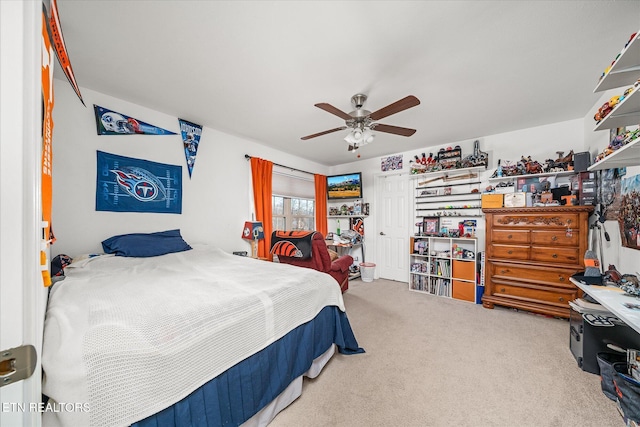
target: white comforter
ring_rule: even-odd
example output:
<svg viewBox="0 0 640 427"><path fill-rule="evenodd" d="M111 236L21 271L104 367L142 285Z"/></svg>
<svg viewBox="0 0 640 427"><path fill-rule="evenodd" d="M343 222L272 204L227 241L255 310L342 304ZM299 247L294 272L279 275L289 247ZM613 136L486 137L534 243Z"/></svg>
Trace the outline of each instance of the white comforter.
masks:
<svg viewBox="0 0 640 427"><path fill-rule="evenodd" d="M93 259L81 268L65 268L66 279L56 284L51 292L45 323L42 363L44 372L43 393L51 398L52 410L44 413L44 425L93 426L126 425L151 415L183 398L195 389L245 358L269 345L299 325L313 319L325 305L335 305L344 310L342 295L336 281L327 274L313 270L230 255L216 248L197 247L189 251L150 258L101 257Z"/></svg>

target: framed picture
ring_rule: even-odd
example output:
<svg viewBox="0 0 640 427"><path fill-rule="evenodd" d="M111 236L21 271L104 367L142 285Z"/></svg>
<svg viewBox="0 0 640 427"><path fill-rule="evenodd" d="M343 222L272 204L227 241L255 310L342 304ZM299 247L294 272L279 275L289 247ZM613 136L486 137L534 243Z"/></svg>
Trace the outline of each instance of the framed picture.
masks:
<svg viewBox="0 0 640 427"><path fill-rule="evenodd" d="M440 218L437 216L433 217L424 217L423 220L423 234L428 235L435 235L439 233L439 226Z"/></svg>

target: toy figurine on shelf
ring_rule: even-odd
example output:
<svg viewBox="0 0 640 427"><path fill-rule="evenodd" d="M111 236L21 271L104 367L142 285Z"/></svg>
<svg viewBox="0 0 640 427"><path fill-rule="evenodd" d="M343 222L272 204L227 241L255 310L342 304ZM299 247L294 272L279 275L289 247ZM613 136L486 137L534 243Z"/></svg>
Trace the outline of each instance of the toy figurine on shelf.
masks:
<svg viewBox="0 0 640 427"><path fill-rule="evenodd" d="M564 169L562 164L561 163L557 163L555 160L551 159L546 159L545 162L545 166L543 167L543 171L546 172L562 172L566 169Z"/></svg>
<svg viewBox="0 0 640 427"><path fill-rule="evenodd" d="M410 164L410 169L412 174L419 174L424 173L427 171L427 167L419 162L420 161L411 161ZM416 159L418 158L416 155Z"/></svg>
<svg viewBox="0 0 640 427"><path fill-rule="evenodd" d="M573 157L574 153L573 148L567 155L567 156L562 157L563 152L559 151L556 153L560 155L559 156L556 160L557 163L566 164L572 163L573 161ZM564 169L567 170L567 168Z"/></svg>
<svg viewBox="0 0 640 427"><path fill-rule="evenodd" d="M430 153L428 158L426 160L425 164L427 165L431 165L435 164L435 160L433 156L433 153ZM423 155L424 157L424 152Z"/></svg>
<svg viewBox="0 0 640 427"><path fill-rule="evenodd" d="M488 163L488 153L479 150L479 140L474 141L474 142L474 150L473 154L466 156L461 162L461 166L464 168L478 166L483 166L487 167Z"/></svg>
<svg viewBox="0 0 640 427"><path fill-rule="evenodd" d="M498 159L498 163L496 173L496 177L503 177L503 170L501 164L501 159Z"/></svg>

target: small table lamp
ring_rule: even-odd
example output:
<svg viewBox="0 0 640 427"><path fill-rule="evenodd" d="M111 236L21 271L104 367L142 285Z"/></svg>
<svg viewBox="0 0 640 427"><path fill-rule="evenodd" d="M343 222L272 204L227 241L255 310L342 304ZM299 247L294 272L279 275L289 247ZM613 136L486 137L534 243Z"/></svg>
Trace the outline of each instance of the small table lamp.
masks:
<svg viewBox="0 0 640 427"><path fill-rule="evenodd" d="M247 240L251 240L252 257L257 259L257 244L258 240L264 239L264 230L263 225L261 221L246 221L243 230L242 234L242 238Z"/></svg>

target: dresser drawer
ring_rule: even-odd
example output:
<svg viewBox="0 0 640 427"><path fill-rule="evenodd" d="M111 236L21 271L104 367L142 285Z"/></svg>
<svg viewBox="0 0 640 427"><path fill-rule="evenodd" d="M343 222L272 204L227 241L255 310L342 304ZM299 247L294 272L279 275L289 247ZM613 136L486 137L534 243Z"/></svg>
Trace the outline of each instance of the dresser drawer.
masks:
<svg viewBox="0 0 640 427"><path fill-rule="evenodd" d="M500 281L494 281L492 295L498 297L509 298L536 303L544 302L545 303L568 307L568 302L578 298L578 289L556 289L533 285L522 285Z"/></svg>
<svg viewBox="0 0 640 427"><path fill-rule="evenodd" d="M563 269L533 266L527 265L496 262L490 262L488 268L488 274L495 280L514 280L559 287L563 287L574 290L577 287L571 283L569 279L573 274L577 273L581 269Z"/></svg>
<svg viewBox="0 0 640 427"><path fill-rule="evenodd" d="M534 261L547 262L555 264L561 264L580 265L580 259L577 247L558 247L532 246L530 259Z"/></svg>
<svg viewBox="0 0 640 427"><path fill-rule="evenodd" d="M508 214L492 214L492 225L495 227L515 227L532 228L536 227L553 228L579 228L579 215L576 213L537 213L515 214Z"/></svg>
<svg viewBox="0 0 640 427"><path fill-rule="evenodd" d="M530 242L530 234L529 230L521 229L497 229L493 228L491 232L491 241L497 243L521 244Z"/></svg>
<svg viewBox="0 0 640 427"><path fill-rule="evenodd" d="M567 229L547 230L539 230L533 229L531 232L531 243L535 245L548 246L553 246L557 245L564 246L573 246L577 247L579 244L580 231L576 229L572 229L567 233Z"/></svg>
<svg viewBox="0 0 640 427"><path fill-rule="evenodd" d="M528 260L530 257L530 247L522 245L514 245L494 244L490 244L489 249L489 258L498 258L520 260Z"/></svg>

